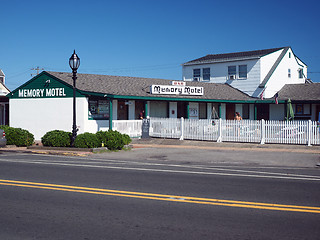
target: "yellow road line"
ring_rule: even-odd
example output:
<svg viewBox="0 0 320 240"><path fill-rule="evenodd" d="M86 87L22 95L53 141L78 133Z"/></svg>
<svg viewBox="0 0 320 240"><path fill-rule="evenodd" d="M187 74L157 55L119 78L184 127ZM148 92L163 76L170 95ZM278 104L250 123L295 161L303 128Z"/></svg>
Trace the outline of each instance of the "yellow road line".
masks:
<svg viewBox="0 0 320 240"><path fill-rule="evenodd" d="M93 188L62 185L41 183L20 181L8 180L0 179L0 185L12 186L21 187L41 189L64 191L71 192L94 194L102 195L115 196L135 198L155 200L190 203L199 204L215 205L232 207L236 207L249 208L270 210L285 211L301 212L308 213L320 213L320 207L301 206L293 205L274 204L242 201L226 200L219 199L201 198L182 196L159 194L148 193L127 191L123 191L107 189Z"/></svg>

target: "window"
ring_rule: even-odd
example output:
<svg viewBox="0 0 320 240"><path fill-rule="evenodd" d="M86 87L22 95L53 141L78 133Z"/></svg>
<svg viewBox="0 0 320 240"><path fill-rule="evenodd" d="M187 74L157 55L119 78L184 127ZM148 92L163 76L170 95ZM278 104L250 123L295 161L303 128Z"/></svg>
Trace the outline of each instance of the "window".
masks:
<svg viewBox="0 0 320 240"><path fill-rule="evenodd" d="M249 108L249 104L243 104L242 107L242 118L245 119L249 119L249 112L250 114Z"/></svg>
<svg viewBox="0 0 320 240"><path fill-rule="evenodd" d="M201 77L200 69L193 69L193 81L200 81L200 75Z"/></svg>
<svg viewBox="0 0 320 240"><path fill-rule="evenodd" d="M89 98L88 102L89 104L89 119L102 120L108 120L109 118L109 101Z"/></svg>
<svg viewBox="0 0 320 240"><path fill-rule="evenodd" d="M291 69L288 69L288 78L291 78Z"/></svg>
<svg viewBox="0 0 320 240"><path fill-rule="evenodd" d="M289 52L289 58L291 58L291 52Z"/></svg>
<svg viewBox="0 0 320 240"><path fill-rule="evenodd" d="M237 79L236 78L236 66L228 66L228 79L233 80Z"/></svg>
<svg viewBox="0 0 320 240"><path fill-rule="evenodd" d="M247 65L239 65L239 78L246 79L247 77Z"/></svg>
<svg viewBox="0 0 320 240"><path fill-rule="evenodd" d="M203 80L206 81L210 81L210 68L203 68Z"/></svg>
<svg viewBox="0 0 320 240"><path fill-rule="evenodd" d="M298 70L299 74L299 78L303 78L304 73L303 75L303 69L300 69Z"/></svg>

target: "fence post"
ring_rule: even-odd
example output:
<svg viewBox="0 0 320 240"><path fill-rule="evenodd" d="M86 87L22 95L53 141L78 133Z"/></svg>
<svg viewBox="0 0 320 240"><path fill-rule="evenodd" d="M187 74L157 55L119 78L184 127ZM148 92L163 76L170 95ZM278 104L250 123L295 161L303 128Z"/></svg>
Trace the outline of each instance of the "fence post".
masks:
<svg viewBox="0 0 320 240"><path fill-rule="evenodd" d="M261 121L261 140L260 144L265 144L265 136L266 132L265 125L265 121L263 118Z"/></svg>
<svg viewBox="0 0 320 240"><path fill-rule="evenodd" d="M311 146L311 136L314 136L311 134L312 126L312 121L310 120L308 120L307 129L307 142L308 146Z"/></svg>
<svg viewBox="0 0 320 240"><path fill-rule="evenodd" d="M181 135L179 140L184 140L184 119L185 118L181 117Z"/></svg>
<svg viewBox="0 0 320 240"><path fill-rule="evenodd" d="M217 142L222 142L222 120L220 117L219 121L218 130L218 137Z"/></svg>

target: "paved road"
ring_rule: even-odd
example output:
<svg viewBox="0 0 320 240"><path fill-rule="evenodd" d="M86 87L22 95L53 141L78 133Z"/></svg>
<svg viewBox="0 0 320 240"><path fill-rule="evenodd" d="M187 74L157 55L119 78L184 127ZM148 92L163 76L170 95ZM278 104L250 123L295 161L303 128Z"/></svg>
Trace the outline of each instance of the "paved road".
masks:
<svg viewBox="0 0 320 240"><path fill-rule="evenodd" d="M228 164L227 159L232 159L237 152L224 151L220 152L220 158L226 162L206 161L177 160L167 151L161 151L165 158L160 158L160 153L146 148L131 152L133 158L129 159L126 153L108 153L83 157L71 157L9 153L0 153L0 239L317 239L320 234L319 222L320 218L319 193L320 173L318 168L265 166L244 162ZM208 156L207 161L212 152L204 151L197 157ZM256 158L262 161L266 155L256 153Z"/></svg>

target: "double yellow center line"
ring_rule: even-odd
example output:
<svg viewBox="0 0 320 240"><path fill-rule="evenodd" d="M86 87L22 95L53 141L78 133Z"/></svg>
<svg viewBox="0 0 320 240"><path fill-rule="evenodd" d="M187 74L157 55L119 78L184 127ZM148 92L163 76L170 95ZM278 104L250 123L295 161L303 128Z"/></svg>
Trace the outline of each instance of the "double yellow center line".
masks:
<svg viewBox="0 0 320 240"><path fill-rule="evenodd" d="M269 210L284 211L298 212L311 213L320 213L320 207L301 206L293 205L272 204L266 203L250 202L242 201L226 200L218 199L202 198L183 196L169 195L138 192L116 190L95 188L81 187L65 185L50 184L44 183L31 182L8 180L0 179L0 185L21 187L52 190L71 192L92 194L114 196L134 198L154 200L188 203L199 204L214 205L231 207L235 207L248 208Z"/></svg>

